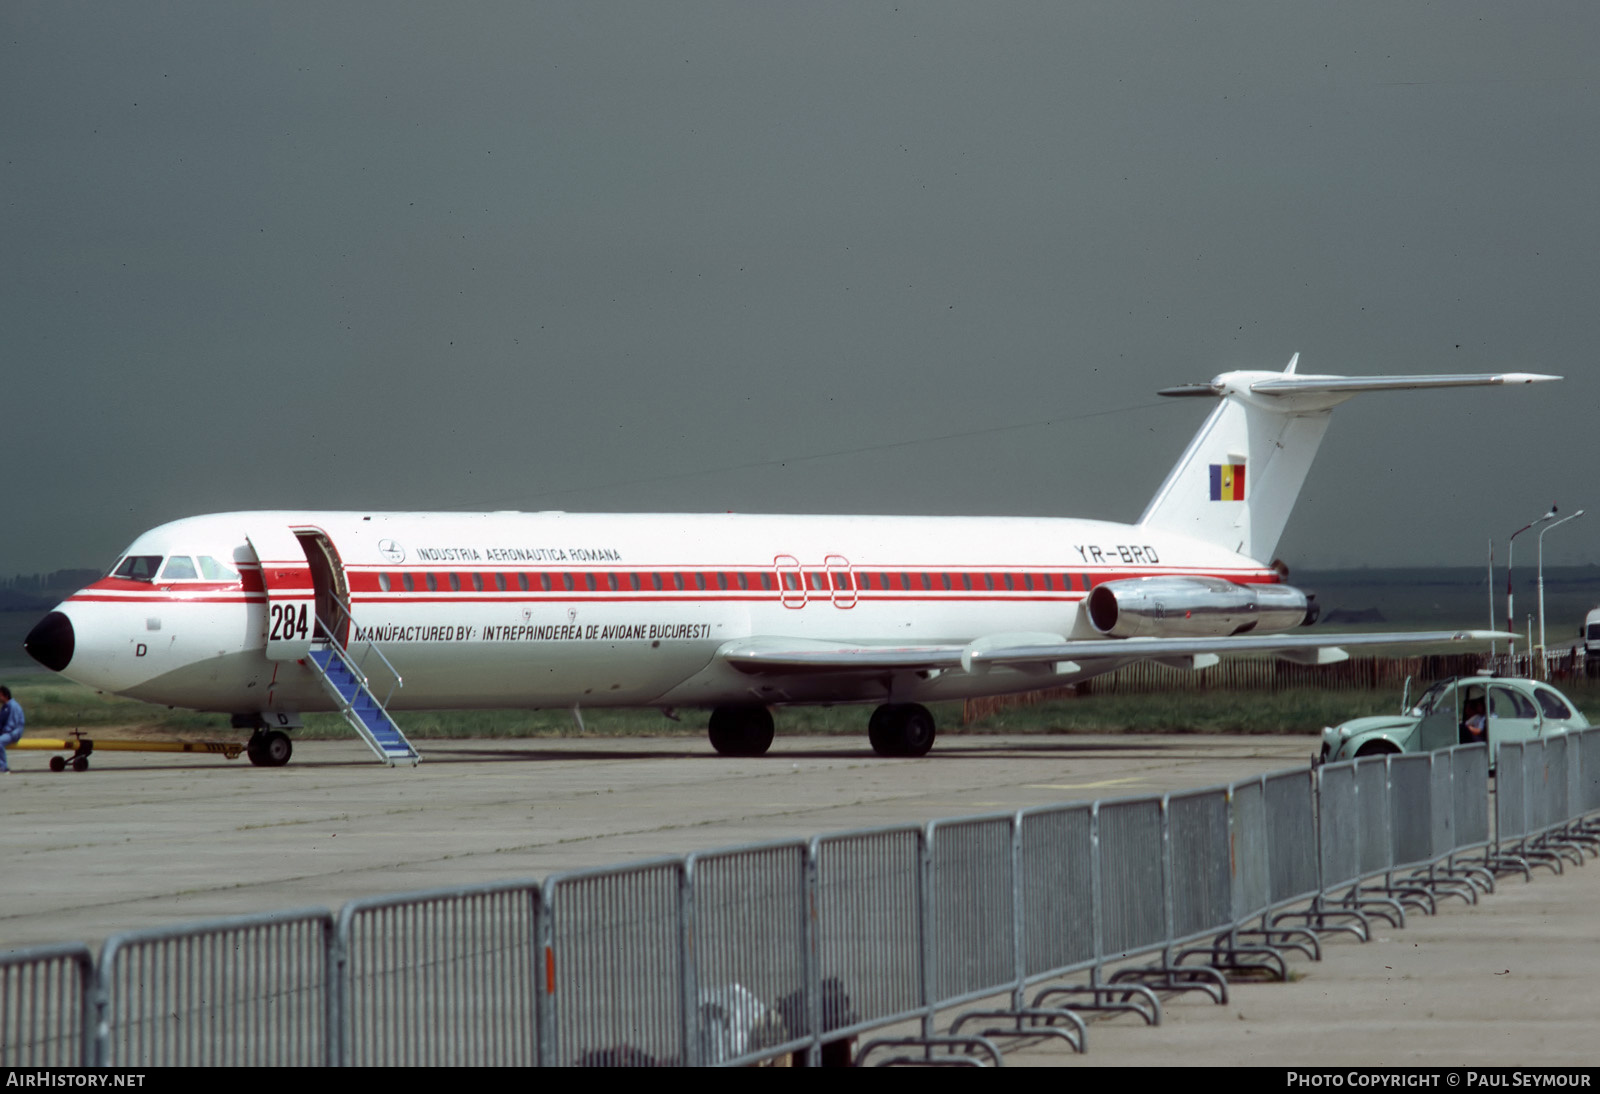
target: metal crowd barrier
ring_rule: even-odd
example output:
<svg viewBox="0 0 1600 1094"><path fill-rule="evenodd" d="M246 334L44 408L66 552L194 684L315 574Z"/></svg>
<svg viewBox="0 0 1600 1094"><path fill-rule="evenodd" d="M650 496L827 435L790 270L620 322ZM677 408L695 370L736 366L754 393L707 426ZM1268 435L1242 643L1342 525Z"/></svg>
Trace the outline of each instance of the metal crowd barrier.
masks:
<svg viewBox="0 0 1600 1094"><path fill-rule="evenodd" d="M330 961L334 923L329 911L314 909L254 915L206 924L141 930L113 936L106 942L99 964L97 991L96 1063L112 1067L192 1066L308 1066L329 1062L329 1033L333 1025Z"/></svg>
<svg viewBox="0 0 1600 1094"><path fill-rule="evenodd" d="M638 864L558 874L546 880L543 887L544 914L540 930L545 963L546 993L540 1016L542 1063L559 1066L649 1066L691 1063L689 1019L695 1008L688 991L688 957L682 904L685 868L683 859L664 859Z"/></svg>
<svg viewBox="0 0 1600 1094"><path fill-rule="evenodd" d="M510 882L356 900L346 905L339 916L335 955L339 996L334 1059L347 1066L532 1065L539 1063L537 1013L540 960L537 931L540 903L539 886L528 882Z"/></svg>
<svg viewBox="0 0 1600 1094"><path fill-rule="evenodd" d="M0 953L0 1067L74 1066L93 1058L94 1002L94 959L88 947L78 942Z"/></svg>
<svg viewBox="0 0 1600 1094"><path fill-rule="evenodd" d="M1577 733L1559 734L1518 742L1502 742L1497 752L1495 816L1497 863L1501 868L1520 868L1525 875L1535 866L1545 866L1560 874L1566 862L1581 864L1586 853L1600 853L1600 838L1584 820L1594 801L1594 782L1600 775L1593 765L1586 771L1582 763L1586 752L1591 762L1600 757L1600 728Z"/></svg>
<svg viewBox="0 0 1600 1094"><path fill-rule="evenodd" d="M336 917L322 910L268 914L114 936L95 963L83 945L0 953L0 1064L17 1065L736 1065L775 1061L1001 1063L1000 1036L1049 1035L1086 1048L1082 1010L1128 1009L1159 1025L1159 991L1198 990L1225 1002L1228 971L1261 967L1286 977L1285 949L1320 955L1320 934L1339 929L1365 936L1374 915L1402 922L1406 907L1429 911L1440 894L1475 900L1500 869L1579 862L1600 847L1588 815L1600 809L1600 729L1499 747L1491 833L1488 754L1481 744L1421 755L1371 757L1167 795L1060 805L738 847L552 876L353 901Z"/></svg>
<svg viewBox="0 0 1600 1094"><path fill-rule="evenodd" d="M803 1050L815 1042L805 1032L843 1024L837 993L807 991L813 950L807 895L810 890L811 862L805 840L788 841L688 855L685 871L693 929L692 993L696 1001L698 1063L704 1065L739 1065Z"/></svg>

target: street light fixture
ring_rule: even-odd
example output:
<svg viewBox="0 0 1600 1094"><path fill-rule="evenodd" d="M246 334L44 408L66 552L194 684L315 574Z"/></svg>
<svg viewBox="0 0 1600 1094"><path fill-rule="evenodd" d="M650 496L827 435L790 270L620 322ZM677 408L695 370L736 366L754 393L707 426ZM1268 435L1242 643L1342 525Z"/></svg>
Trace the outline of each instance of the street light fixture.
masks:
<svg viewBox="0 0 1600 1094"><path fill-rule="evenodd" d="M1537 525L1556 519L1557 513L1557 506L1553 504L1547 513L1512 533L1508 543L1507 587L1507 629L1513 636L1508 645L1510 656L1515 657L1515 619L1513 605L1514 596L1512 578L1512 568L1514 556L1514 541L1517 536Z"/></svg>
<svg viewBox="0 0 1600 1094"><path fill-rule="evenodd" d="M1540 640L1539 647L1542 653L1545 649L1546 636L1545 629L1544 587L1542 572L1542 542L1545 534L1549 531L1560 525L1584 515L1585 510L1580 509L1576 513L1556 521L1541 529L1539 537L1538 566L1539 611L1540 621Z"/></svg>

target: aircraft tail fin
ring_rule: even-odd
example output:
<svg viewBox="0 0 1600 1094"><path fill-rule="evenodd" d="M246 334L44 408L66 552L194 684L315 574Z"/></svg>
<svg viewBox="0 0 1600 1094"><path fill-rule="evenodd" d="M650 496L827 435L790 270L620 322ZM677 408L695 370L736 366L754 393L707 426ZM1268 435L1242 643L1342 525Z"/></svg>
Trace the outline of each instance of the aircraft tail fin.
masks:
<svg viewBox="0 0 1600 1094"><path fill-rule="evenodd" d="M1199 430L1140 518L1139 524L1200 538L1262 562L1270 560L1323 436L1333 408L1360 392L1470 386L1527 384L1561 379L1552 375L1526 373L1415 375L1356 377L1297 374L1298 352L1282 372L1240 371L1221 374L1209 382L1162 390L1161 395L1217 397L1220 403Z"/></svg>

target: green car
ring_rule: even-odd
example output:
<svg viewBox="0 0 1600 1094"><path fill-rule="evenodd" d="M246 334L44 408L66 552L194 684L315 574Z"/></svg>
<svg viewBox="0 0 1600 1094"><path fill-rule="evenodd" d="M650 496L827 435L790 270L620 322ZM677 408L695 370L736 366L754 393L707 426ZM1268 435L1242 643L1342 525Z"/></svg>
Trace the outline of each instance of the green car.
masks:
<svg viewBox="0 0 1600 1094"><path fill-rule="evenodd" d="M1419 752L1486 740L1490 748L1490 766L1494 766L1496 749L1501 741L1520 741L1589 727L1589 722L1570 700L1548 684L1521 678L1487 676L1449 678L1430 686L1415 706L1400 715L1361 717L1324 730L1319 762L1331 762L1387 753Z"/></svg>

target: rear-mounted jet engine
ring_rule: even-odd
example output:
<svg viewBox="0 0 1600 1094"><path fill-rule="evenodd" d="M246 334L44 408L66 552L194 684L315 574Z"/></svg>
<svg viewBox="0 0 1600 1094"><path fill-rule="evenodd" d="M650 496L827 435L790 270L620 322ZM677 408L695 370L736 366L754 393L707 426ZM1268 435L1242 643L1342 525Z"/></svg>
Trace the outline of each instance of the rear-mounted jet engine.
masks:
<svg viewBox="0 0 1600 1094"><path fill-rule="evenodd" d="M1096 630L1110 637L1220 637L1248 633L1275 633L1314 623L1319 613L1312 597L1291 586L1276 584L1241 585L1218 578L1194 577L1152 577L1108 582L1095 587L1088 599L1089 620Z"/></svg>

